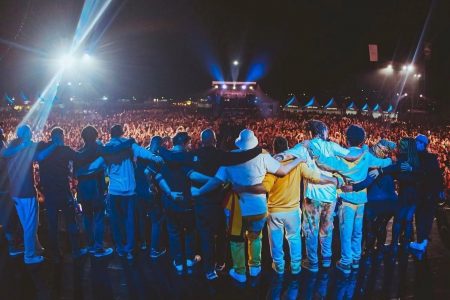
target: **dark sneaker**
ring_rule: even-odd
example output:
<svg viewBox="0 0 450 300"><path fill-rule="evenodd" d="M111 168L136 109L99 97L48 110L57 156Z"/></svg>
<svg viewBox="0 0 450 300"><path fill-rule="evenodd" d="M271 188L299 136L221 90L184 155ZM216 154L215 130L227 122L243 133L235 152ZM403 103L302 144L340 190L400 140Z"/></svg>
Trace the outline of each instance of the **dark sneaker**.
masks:
<svg viewBox="0 0 450 300"><path fill-rule="evenodd" d="M87 254L88 253L88 249L86 248L80 248L77 252L73 253L73 258L79 258Z"/></svg>
<svg viewBox="0 0 450 300"><path fill-rule="evenodd" d="M303 261L302 262L302 268L309 270L310 272L317 273L319 271L318 264L319 263L310 263L309 260L305 260Z"/></svg>
<svg viewBox="0 0 450 300"><path fill-rule="evenodd" d="M166 249L164 249L160 251L159 251L155 249L151 249L150 253L150 257L155 259L165 254L166 253Z"/></svg>
<svg viewBox="0 0 450 300"><path fill-rule="evenodd" d="M126 256L127 253L123 250L116 248L116 253L117 253L119 257L123 257Z"/></svg>
<svg viewBox="0 0 450 300"><path fill-rule="evenodd" d="M96 250L95 250L93 254L94 257L98 258L110 255L113 253L113 249L111 248L101 248Z"/></svg>
<svg viewBox="0 0 450 300"><path fill-rule="evenodd" d="M351 267L350 265L346 265L342 264L339 260L336 264L336 268L345 274L350 274L351 272Z"/></svg>
<svg viewBox="0 0 450 300"><path fill-rule="evenodd" d="M226 266L226 264L225 263L221 264L216 263L215 267L215 271L218 272L223 272L225 270Z"/></svg>
<svg viewBox="0 0 450 300"><path fill-rule="evenodd" d="M213 271L206 274L206 279L209 280L209 281L218 279L218 275L217 275L216 271Z"/></svg>
<svg viewBox="0 0 450 300"><path fill-rule="evenodd" d="M360 260L353 260L352 263L351 268L354 269L359 269Z"/></svg>
<svg viewBox="0 0 450 300"><path fill-rule="evenodd" d="M142 242L140 245L140 249L143 251L145 251L147 248L147 243L146 242Z"/></svg>
<svg viewBox="0 0 450 300"><path fill-rule="evenodd" d="M323 257L322 260L322 266L323 268L327 268L331 267L332 259L331 257Z"/></svg>
<svg viewBox="0 0 450 300"><path fill-rule="evenodd" d="M24 249L22 248L10 247L8 251L10 257L11 255L12 257L20 255L24 253Z"/></svg>

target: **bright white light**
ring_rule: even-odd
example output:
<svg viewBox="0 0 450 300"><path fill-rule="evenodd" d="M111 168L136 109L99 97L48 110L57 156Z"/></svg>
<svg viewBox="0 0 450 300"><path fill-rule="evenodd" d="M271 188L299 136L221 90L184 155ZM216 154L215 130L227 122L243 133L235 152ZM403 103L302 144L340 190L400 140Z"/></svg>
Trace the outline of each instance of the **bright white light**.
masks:
<svg viewBox="0 0 450 300"><path fill-rule="evenodd" d="M395 95L400 96L400 94L398 93Z"/></svg>
<svg viewBox="0 0 450 300"><path fill-rule="evenodd" d="M82 57L82 62L86 64L89 63L93 62L92 61L92 56L87 53L84 53Z"/></svg>
<svg viewBox="0 0 450 300"><path fill-rule="evenodd" d="M68 82L67 85L70 86L72 85L72 82Z"/></svg>
<svg viewBox="0 0 450 300"><path fill-rule="evenodd" d="M237 86L233 85L233 90L236 90L236 87Z"/></svg>
<svg viewBox="0 0 450 300"><path fill-rule="evenodd" d="M79 82L78 85L81 86L82 84L82 82Z"/></svg>
<svg viewBox="0 0 450 300"><path fill-rule="evenodd" d="M419 97L422 98L423 98L423 94L420 94Z"/></svg>
<svg viewBox="0 0 450 300"><path fill-rule="evenodd" d="M249 89L252 90L255 88L252 86L250 86Z"/></svg>
<svg viewBox="0 0 450 300"><path fill-rule="evenodd" d="M402 96L408 96L408 94L406 93Z"/></svg>
<svg viewBox="0 0 450 300"><path fill-rule="evenodd" d="M104 101L108 100L108 97L107 96L103 96L102 99Z"/></svg>
<svg viewBox="0 0 450 300"><path fill-rule="evenodd" d="M234 59L233 64L234 66L238 66L239 65L239 61L235 60Z"/></svg>
<svg viewBox="0 0 450 300"><path fill-rule="evenodd" d="M414 70L414 66L411 64L407 66L408 71L413 71Z"/></svg>
<svg viewBox="0 0 450 300"><path fill-rule="evenodd" d="M387 68L392 70L393 68L392 64L389 64L387 67Z"/></svg>
<svg viewBox="0 0 450 300"><path fill-rule="evenodd" d="M222 89L227 89L227 85L225 84L223 84L222 87Z"/></svg>
<svg viewBox="0 0 450 300"><path fill-rule="evenodd" d="M247 86L245 85L244 84L241 88L243 89L241 90L246 90Z"/></svg>
<svg viewBox="0 0 450 300"><path fill-rule="evenodd" d="M402 70L406 70L407 68L407 66L405 64L402 68Z"/></svg>
<svg viewBox="0 0 450 300"><path fill-rule="evenodd" d="M67 55L62 56L59 60L60 67L64 69L69 68L73 65L74 61L74 59L71 55L67 54Z"/></svg>
<svg viewBox="0 0 450 300"><path fill-rule="evenodd" d="M421 78L421 74L417 74L417 77L420 78Z"/></svg>
<svg viewBox="0 0 450 300"><path fill-rule="evenodd" d="M217 85L215 85L214 88L217 89L220 87Z"/></svg>

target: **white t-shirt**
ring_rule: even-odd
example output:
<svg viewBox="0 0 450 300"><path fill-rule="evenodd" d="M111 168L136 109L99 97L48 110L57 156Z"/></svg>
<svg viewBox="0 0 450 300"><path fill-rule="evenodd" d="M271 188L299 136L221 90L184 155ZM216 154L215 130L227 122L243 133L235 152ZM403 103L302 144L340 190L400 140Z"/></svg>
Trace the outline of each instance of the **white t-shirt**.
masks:
<svg viewBox="0 0 450 300"><path fill-rule="evenodd" d="M224 166L220 167L215 176L215 177L224 182L231 182L231 184L235 184L245 186L253 185L262 183L266 173L275 173L280 168L281 164L268 154L261 154L242 164L231 166ZM266 213L267 211L266 195L262 194L258 194L240 193L240 204L242 216L251 216Z"/></svg>
<svg viewBox="0 0 450 300"><path fill-rule="evenodd" d="M350 151L333 142L323 140L318 138L310 139L310 148L312 152L322 157L342 157L348 155ZM337 198L337 190L335 184L315 184L308 182L306 186L305 197L313 200L325 202L334 202ZM328 176L332 176L333 173L320 169L317 165L314 159L311 159L306 149L300 143L294 147L286 151L287 154L290 154L296 157L307 157L307 166L313 170L318 171L322 174Z"/></svg>

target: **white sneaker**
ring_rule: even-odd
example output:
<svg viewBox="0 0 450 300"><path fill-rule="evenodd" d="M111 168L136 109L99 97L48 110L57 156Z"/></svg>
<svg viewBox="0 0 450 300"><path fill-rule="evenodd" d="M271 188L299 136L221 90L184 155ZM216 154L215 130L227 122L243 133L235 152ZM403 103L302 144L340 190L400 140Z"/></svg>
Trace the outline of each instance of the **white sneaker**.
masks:
<svg viewBox="0 0 450 300"><path fill-rule="evenodd" d="M250 276L254 277L258 276L261 272L261 266L257 266L257 267L250 266L249 268L249 272Z"/></svg>
<svg viewBox="0 0 450 300"><path fill-rule="evenodd" d="M236 273L234 269L230 269L229 273L230 277L231 277L237 281L241 283L242 283L246 282L247 278L245 274L240 274Z"/></svg>
<svg viewBox="0 0 450 300"><path fill-rule="evenodd" d="M25 264L35 264L43 262L44 260L43 256L35 256L31 257L25 257L24 260Z"/></svg>

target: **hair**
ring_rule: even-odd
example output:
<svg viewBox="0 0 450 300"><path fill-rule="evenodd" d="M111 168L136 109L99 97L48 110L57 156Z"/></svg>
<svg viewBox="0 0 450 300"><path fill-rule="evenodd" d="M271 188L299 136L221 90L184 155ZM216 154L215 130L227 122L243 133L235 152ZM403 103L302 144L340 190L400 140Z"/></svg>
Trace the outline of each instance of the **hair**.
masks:
<svg viewBox="0 0 450 300"><path fill-rule="evenodd" d="M161 145L163 142L163 138L161 136L157 135L151 138L149 146L152 147L150 146L157 144L155 145L161 146Z"/></svg>
<svg viewBox="0 0 450 300"><path fill-rule="evenodd" d="M216 138L215 133L212 128L207 128L201 132L201 140L202 144L207 145L212 145L216 142Z"/></svg>
<svg viewBox="0 0 450 300"><path fill-rule="evenodd" d="M399 143L399 153L408 155L407 156L407 162L413 167L417 168L419 165L419 158L416 143L414 138L406 137L402 138Z"/></svg>
<svg viewBox="0 0 450 300"><path fill-rule="evenodd" d="M95 127L91 126L92 125L87 125L82 129L81 136L85 143L91 143L95 142L98 137L98 132Z"/></svg>
<svg viewBox="0 0 450 300"><path fill-rule="evenodd" d="M191 139L187 132L183 131L184 132L179 132L172 138L173 144L174 145L184 145Z"/></svg>
<svg viewBox="0 0 450 300"><path fill-rule="evenodd" d="M280 153L287 150L288 148L288 143L287 139L281 136L277 136L273 141L273 147L274 153Z"/></svg>
<svg viewBox="0 0 450 300"><path fill-rule="evenodd" d="M60 127L54 127L51 131L50 135L52 138L56 136L56 135L60 135L64 136L64 130Z"/></svg>
<svg viewBox="0 0 450 300"><path fill-rule="evenodd" d="M110 130L111 137L115 138L117 137L121 137L124 133L122 126L120 124L116 124L112 126Z"/></svg>
<svg viewBox="0 0 450 300"><path fill-rule="evenodd" d="M364 142L366 138L366 134L364 128L359 125L358 125L353 124L348 127L346 131L346 135L347 141L350 146L357 146L361 145Z"/></svg>
<svg viewBox="0 0 450 300"><path fill-rule="evenodd" d="M325 139L325 137L324 132L328 130L328 129L327 125L323 122L318 120L313 119L313 120L308 121L307 126L307 130L311 132L314 137L317 136L318 136L323 139Z"/></svg>
<svg viewBox="0 0 450 300"><path fill-rule="evenodd" d="M32 135L31 128L29 125L20 125L17 129L16 134L19 139L31 138Z"/></svg>

